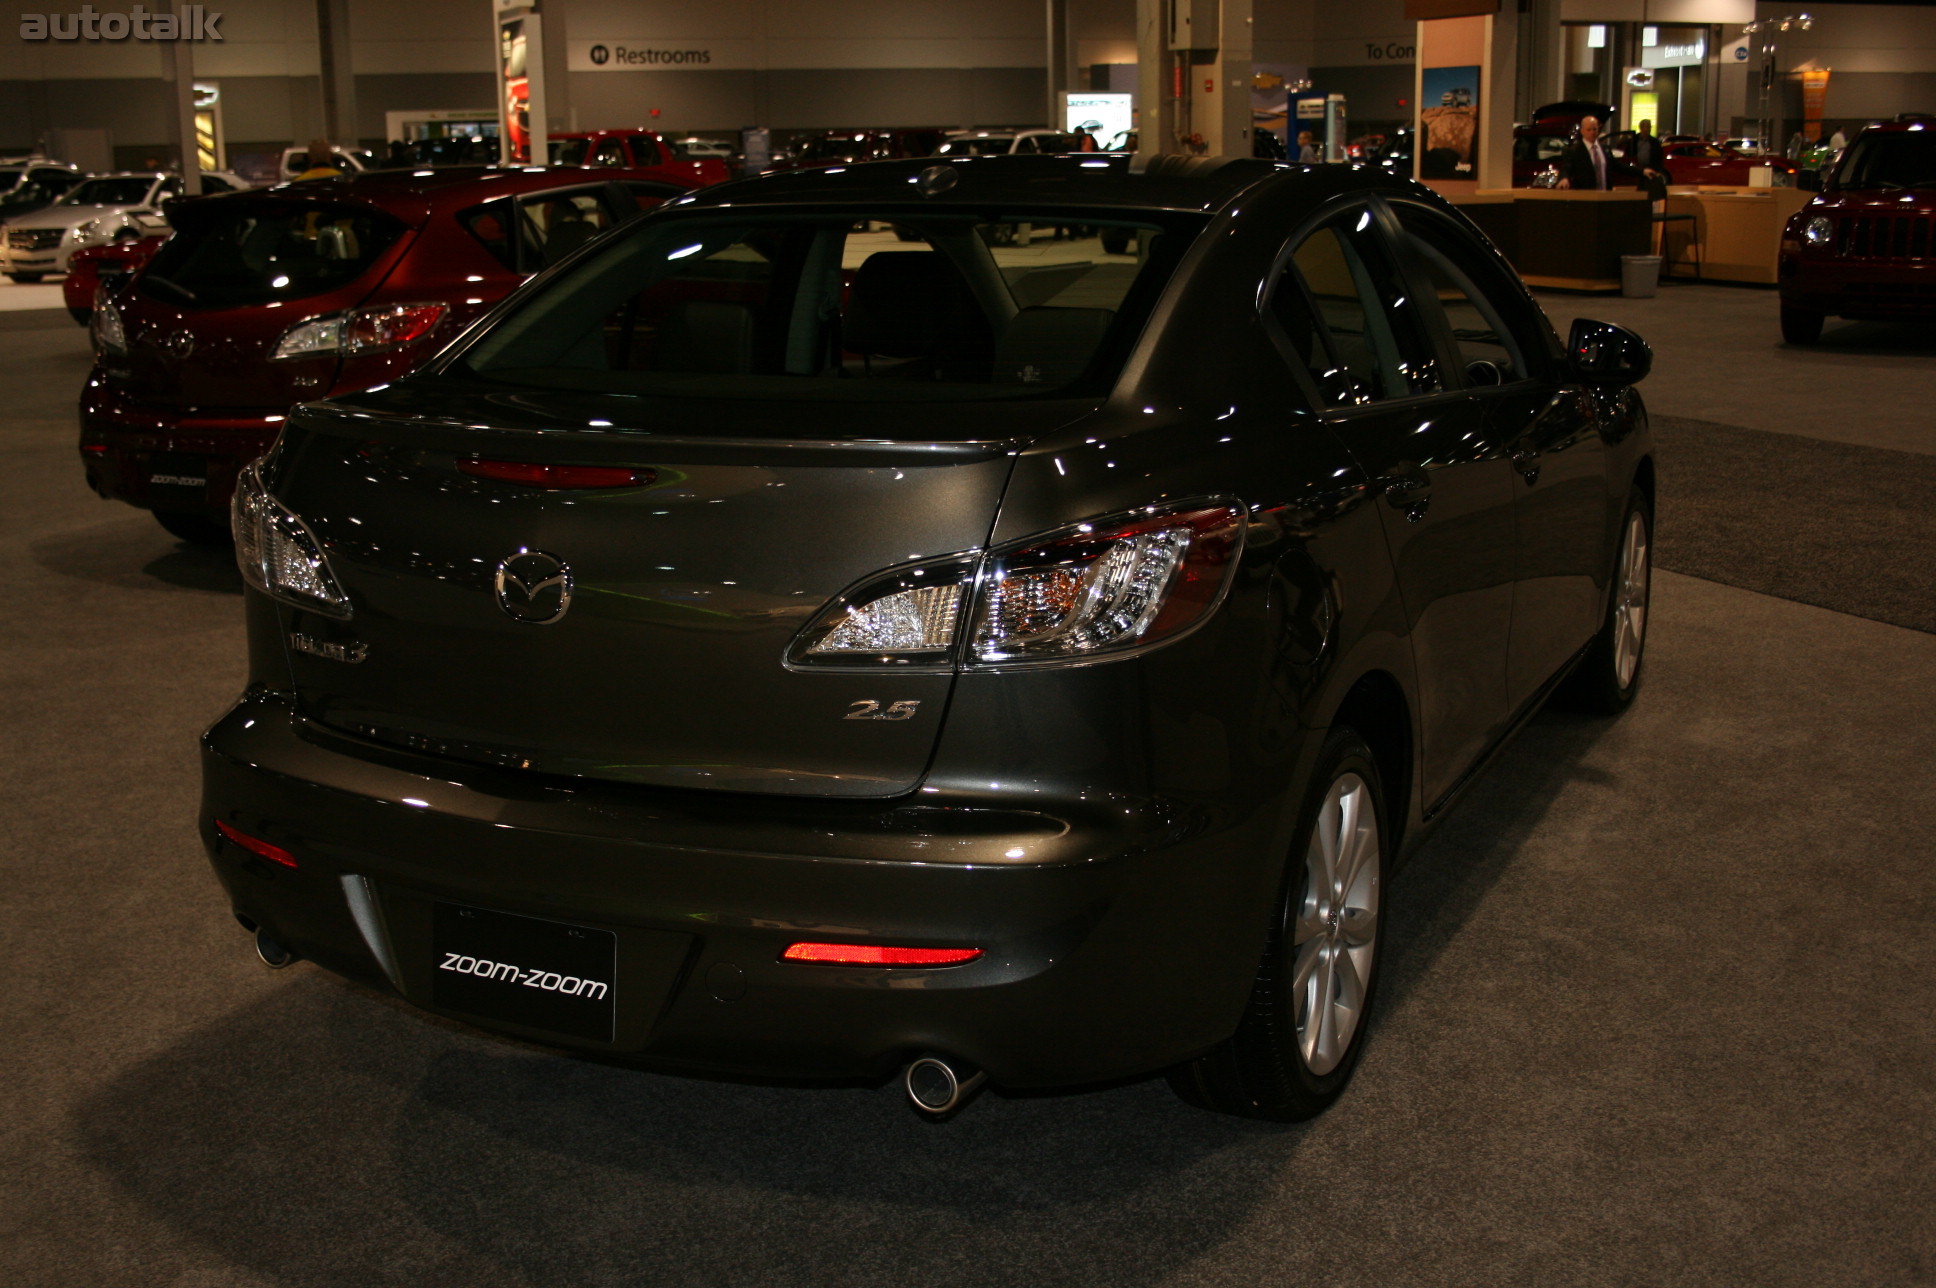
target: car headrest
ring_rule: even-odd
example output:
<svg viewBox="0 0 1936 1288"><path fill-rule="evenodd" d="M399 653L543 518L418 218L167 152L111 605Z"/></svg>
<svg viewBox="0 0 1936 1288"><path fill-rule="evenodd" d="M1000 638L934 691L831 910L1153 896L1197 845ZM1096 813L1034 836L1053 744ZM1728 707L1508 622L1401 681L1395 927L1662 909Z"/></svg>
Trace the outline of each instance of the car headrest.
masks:
<svg viewBox="0 0 1936 1288"><path fill-rule="evenodd" d="M1116 317L1109 309L1037 306L1022 309L1008 324L997 346L993 374L995 384L1041 384L1052 387L1066 384L1078 378L1088 365Z"/></svg>
<svg viewBox="0 0 1936 1288"><path fill-rule="evenodd" d="M852 352L902 358L937 356L968 316L980 313L958 271L937 251L879 251L863 261L852 282L842 328L842 346Z"/></svg>
<svg viewBox="0 0 1936 1288"><path fill-rule="evenodd" d="M736 302L702 301L684 301L669 310L659 324L653 366L658 370L718 374L744 374L752 370L754 318L751 308Z"/></svg>

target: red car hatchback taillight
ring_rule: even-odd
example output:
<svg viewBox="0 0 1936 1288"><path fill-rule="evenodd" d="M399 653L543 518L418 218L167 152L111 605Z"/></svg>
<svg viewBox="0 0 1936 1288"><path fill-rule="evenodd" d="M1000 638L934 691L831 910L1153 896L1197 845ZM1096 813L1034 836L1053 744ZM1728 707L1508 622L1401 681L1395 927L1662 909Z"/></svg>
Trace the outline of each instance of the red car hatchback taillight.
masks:
<svg viewBox="0 0 1936 1288"><path fill-rule="evenodd" d="M291 327L280 337L271 354L272 360L301 359L325 353L357 354L398 348L429 336L448 311L448 305L437 302L414 302L372 307L312 318Z"/></svg>

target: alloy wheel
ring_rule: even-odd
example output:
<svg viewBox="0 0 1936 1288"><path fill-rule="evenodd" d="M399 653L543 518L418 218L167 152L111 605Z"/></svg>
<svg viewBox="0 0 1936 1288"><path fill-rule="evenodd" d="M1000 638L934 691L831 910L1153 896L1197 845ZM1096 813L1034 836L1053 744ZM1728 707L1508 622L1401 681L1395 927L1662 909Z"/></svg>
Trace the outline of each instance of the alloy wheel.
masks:
<svg viewBox="0 0 1936 1288"><path fill-rule="evenodd" d="M1337 1068L1347 1053L1365 1010L1378 931L1381 838L1370 786L1358 774L1346 772L1334 780L1320 808L1306 852L1304 896L1295 913L1292 985L1298 1042L1303 1061L1312 1074L1322 1076Z"/></svg>
<svg viewBox="0 0 1936 1288"><path fill-rule="evenodd" d="M1650 548L1645 517L1638 509L1629 515L1623 540L1615 589L1614 624L1614 660L1617 683L1623 691L1632 684L1644 646L1650 584Z"/></svg>

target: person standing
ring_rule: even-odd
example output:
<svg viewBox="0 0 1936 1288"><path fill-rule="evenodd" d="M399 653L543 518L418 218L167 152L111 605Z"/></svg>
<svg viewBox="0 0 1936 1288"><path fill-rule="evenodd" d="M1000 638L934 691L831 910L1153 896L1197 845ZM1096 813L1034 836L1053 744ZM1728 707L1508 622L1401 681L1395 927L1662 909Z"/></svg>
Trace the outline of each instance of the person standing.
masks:
<svg viewBox="0 0 1936 1288"><path fill-rule="evenodd" d="M1652 135L1652 120L1644 119L1639 122L1638 131L1628 149L1627 164L1640 171L1645 188L1651 200L1658 202L1665 199L1670 180L1661 143Z"/></svg>
<svg viewBox="0 0 1936 1288"><path fill-rule="evenodd" d="M307 150L307 169L295 176L294 182L342 177L343 170L333 154L333 149L327 139L317 138L311 140Z"/></svg>
<svg viewBox="0 0 1936 1288"><path fill-rule="evenodd" d="M1600 138L1601 123L1597 117L1589 115L1582 118L1579 128L1579 138L1562 153L1559 163L1561 178L1556 186L1563 189L1608 190L1617 174L1614 160Z"/></svg>
<svg viewBox="0 0 1936 1288"><path fill-rule="evenodd" d="M1313 133L1308 130L1298 132L1297 139L1299 150L1297 159L1300 164L1320 164L1323 156L1315 143Z"/></svg>

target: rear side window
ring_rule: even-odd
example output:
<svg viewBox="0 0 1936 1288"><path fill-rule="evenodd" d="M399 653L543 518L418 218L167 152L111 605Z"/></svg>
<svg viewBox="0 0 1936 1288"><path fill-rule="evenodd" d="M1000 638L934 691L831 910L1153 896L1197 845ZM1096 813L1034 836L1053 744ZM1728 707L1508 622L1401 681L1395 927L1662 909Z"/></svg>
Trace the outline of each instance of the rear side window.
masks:
<svg viewBox="0 0 1936 1288"><path fill-rule="evenodd" d="M636 235L616 239L486 334L460 360L473 374L513 383L613 392L793 400L935 401L1040 396L1104 387L1119 367L1197 224L1178 217L1117 230L1136 251L1111 253L1100 239L1024 245L1028 228L1082 222L1073 215L1018 215L1004 219L959 212L910 220L904 209L755 217L724 213L642 221Z"/></svg>
<svg viewBox="0 0 1936 1288"><path fill-rule="evenodd" d="M1414 301L1410 301L1369 209L1354 208L1317 227L1297 244L1270 295L1270 311L1295 358L1307 369L1326 404L1351 405L1438 392L1440 385L1437 363Z"/></svg>
<svg viewBox="0 0 1936 1288"><path fill-rule="evenodd" d="M615 214L611 207L615 195L610 184L597 187L547 191L518 198L502 198L465 210L457 216L459 223L508 269L526 276L553 263L640 208L649 208L661 199L658 195L627 189L619 199L627 203Z"/></svg>
<svg viewBox="0 0 1936 1288"><path fill-rule="evenodd" d="M406 232L404 224L366 207L292 202L239 202L219 204L164 243L141 280L144 293L170 304L204 308L240 307L321 295L355 281Z"/></svg>

